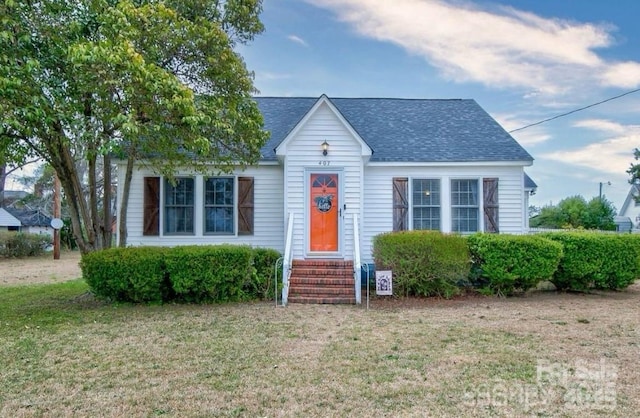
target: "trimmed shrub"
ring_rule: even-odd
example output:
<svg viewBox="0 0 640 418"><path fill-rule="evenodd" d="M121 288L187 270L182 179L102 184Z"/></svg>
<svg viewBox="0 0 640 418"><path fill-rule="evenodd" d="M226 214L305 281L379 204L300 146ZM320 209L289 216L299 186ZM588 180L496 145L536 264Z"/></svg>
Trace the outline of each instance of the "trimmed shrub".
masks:
<svg viewBox="0 0 640 418"><path fill-rule="evenodd" d="M591 289L606 289L611 290L624 289L634 282L640 275L640 235L630 235L606 234L591 232L563 232L561 233L548 233L543 236L562 244L564 249L561 261L552 281L559 290L587 291Z"/></svg>
<svg viewBox="0 0 640 418"><path fill-rule="evenodd" d="M100 298L113 301L140 302L160 302L171 298L171 290L167 278L164 260L169 249L160 247L131 247L127 248L115 248L83 254L80 265L84 277L93 293Z"/></svg>
<svg viewBox="0 0 640 418"><path fill-rule="evenodd" d="M473 263L472 272L472 280L474 284L489 293L496 293L502 295L512 295L517 292L523 292L537 286L539 282L550 279L558 267L562 254L562 248L560 244L540 236L522 235L508 235L486 234L479 233L468 237L469 247Z"/></svg>
<svg viewBox="0 0 640 418"><path fill-rule="evenodd" d="M218 245L216 246L182 246L172 248L165 259L166 267L172 287L178 298L188 302L215 302L238 301L250 299L252 295L245 290L251 287L253 253L251 247L246 246Z"/></svg>
<svg viewBox="0 0 640 418"><path fill-rule="evenodd" d="M96 296L108 300L126 302L166 302L175 301L198 302L212 302L235 301L274 297L274 265L280 254L275 250L260 248L253 249L247 246L217 245L216 246L158 247L139 247L117 248L84 254L81 261L83 276Z"/></svg>
<svg viewBox="0 0 640 418"><path fill-rule="evenodd" d="M393 271L393 293L408 296L438 296L449 298L459 293L461 284L465 283L469 273L470 261L467 243L464 237L457 235L449 235L434 231L404 231L377 235L373 240L373 254L377 270L389 269Z"/></svg>
<svg viewBox="0 0 640 418"><path fill-rule="evenodd" d="M266 248L253 248L254 279L251 284L251 289L247 290L251 295L261 299L274 299L275 295L275 285L274 280L276 280L274 268L277 260L282 256L277 250ZM282 266L278 266L278 278L282 278ZM282 284L280 280L278 286L278 290L281 290Z"/></svg>
<svg viewBox="0 0 640 418"><path fill-rule="evenodd" d="M19 258L37 256L43 255L47 249L52 245L52 237L47 234L38 234L18 232L6 232L4 231L0 233L0 256L10 258Z"/></svg>

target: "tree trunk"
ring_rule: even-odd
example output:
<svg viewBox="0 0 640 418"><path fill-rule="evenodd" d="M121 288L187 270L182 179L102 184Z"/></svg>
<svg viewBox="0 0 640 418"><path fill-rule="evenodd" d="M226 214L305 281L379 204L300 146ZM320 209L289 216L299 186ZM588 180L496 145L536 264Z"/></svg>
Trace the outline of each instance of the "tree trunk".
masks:
<svg viewBox="0 0 640 418"><path fill-rule="evenodd" d="M128 202L130 190L134 160L133 153L130 153L128 157L125 176L124 180L119 179L119 183L122 187L122 199L120 203L119 224L119 247L126 247L127 233L127 216Z"/></svg>
<svg viewBox="0 0 640 418"><path fill-rule="evenodd" d="M4 204L4 200L5 198L4 194L6 178L7 176L6 165L0 165L0 207L5 205Z"/></svg>
<svg viewBox="0 0 640 418"><path fill-rule="evenodd" d="M0 165L0 192L2 192L5 190L5 186L6 178L7 174L6 165Z"/></svg>
<svg viewBox="0 0 640 418"><path fill-rule="evenodd" d="M105 155L103 158L103 215L103 243L102 248L110 248L112 243L112 226L113 218L112 220L111 201L111 159L109 155Z"/></svg>

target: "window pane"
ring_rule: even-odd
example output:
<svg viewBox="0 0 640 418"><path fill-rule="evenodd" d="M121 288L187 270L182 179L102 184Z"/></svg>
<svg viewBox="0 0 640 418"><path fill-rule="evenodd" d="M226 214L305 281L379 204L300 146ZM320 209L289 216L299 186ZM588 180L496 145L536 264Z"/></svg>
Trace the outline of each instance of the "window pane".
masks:
<svg viewBox="0 0 640 418"><path fill-rule="evenodd" d="M205 215L205 228L206 232L219 233L233 233L233 208L207 208Z"/></svg>
<svg viewBox="0 0 640 418"><path fill-rule="evenodd" d="M478 184L477 180L452 180L452 206L478 206Z"/></svg>
<svg viewBox="0 0 640 418"><path fill-rule="evenodd" d="M165 213L165 232L170 234L173 233L193 233L193 207L167 207Z"/></svg>
<svg viewBox="0 0 640 418"><path fill-rule="evenodd" d="M440 206L440 181L433 179L415 179L413 182L413 202L414 206Z"/></svg>
<svg viewBox="0 0 640 418"><path fill-rule="evenodd" d="M194 179L190 178L177 178L175 186L165 179L165 214L164 218L165 232L169 234L193 233L194 229Z"/></svg>
<svg viewBox="0 0 640 418"><path fill-rule="evenodd" d="M205 179L205 232L210 233L223 233L230 234L234 232L234 179L232 178L221 178L215 177Z"/></svg>
<svg viewBox="0 0 640 418"><path fill-rule="evenodd" d="M440 180L436 179L413 179L412 184L413 222L413 229L420 230L418 229L440 230Z"/></svg>
<svg viewBox="0 0 640 418"><path fill-rule="evenodd" d="M452 231L457 232L473 232L478 231L479 225L478 188L478 180L461 179L463 180L451 180L451 187L452 223Z"/></svg>
<svg viewBox="0 0 640 418"><path fill-rule="evenodd" d="M455 232L474 232L478 231L478 208L452 208L452 230Z"/></svg>
<svg viewBox="0 0 640 418"><path fill-rule="evenodd" d="M440 230L440 207L421 208L415 207L414 209L413 224L413 228L417 230Z"/></svg>

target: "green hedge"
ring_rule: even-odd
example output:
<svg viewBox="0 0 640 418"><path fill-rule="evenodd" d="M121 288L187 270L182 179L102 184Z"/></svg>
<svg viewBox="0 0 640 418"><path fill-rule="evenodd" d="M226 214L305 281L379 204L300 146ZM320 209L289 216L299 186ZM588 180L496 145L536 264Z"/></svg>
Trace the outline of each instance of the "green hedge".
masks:
<svg viewBox="0 0 640 418"><path fill-rule="evenodd" d="M373 240L373 254L377 270L393 269L393 293L408 296L439 296L447 298L451 297L460 292L459 285L466 282L470 267L470 258L466 240L460 235L449 235L434 231L405 231L401 232L386 233L375 236Z"/></svg>
<svg viewBox="0 0 640 418"><path fill-rule="evenodd" d="M508 235L486 234L479 233L468 237L470 252L473 262L472 273L474 284L488 293L496 293L502 295L510 295L528 290L537 286L539 282L550 279L558 267L562 254L562 245L540 236L524 235Z"/></svg>
<svg viewBox="0 0 640 418"><path fill-rule="evenodd" d="M624 289L634 282L640 275L640 236L628 234L607 234L588 232L564 232L560 233L547 233L542 235L562 244L564 249L563 255L558 268L553 277L552 281L559 290L587 291L591 289L604 289L611 290Z"/></svg>
<svg viewBox="0 0 640 418"><path fill-rule="evenodd" d="M13 258L19 258L43 255L46 249L52 245L52 237L47 234L37 234L29 233L0 231L0 257Z"/></svg>
<svg viewBox="0 0 640 418"><path fill-rule="evenodd" d="M168 280L164 259L169 251L169 248L155 247L131 247L129 248L114 248L82 255L80 264L83 276L93 293L98 297L115 301L138 302L159 302L171 299L171 285Z"/></svg>
<svg viewBox="0 0 640 418"><path fill-rule="evenodd" d="M243 246L221 245L217 246L187 246L170 248L160 247L140 247L116 248L84 254L81 261L83 276L96 296L107 300L127 302L216 302L235 301L264 298L273 295L274 291L268 288L273 285L273 269L275 262L280 255L277 251Z"/></svg>

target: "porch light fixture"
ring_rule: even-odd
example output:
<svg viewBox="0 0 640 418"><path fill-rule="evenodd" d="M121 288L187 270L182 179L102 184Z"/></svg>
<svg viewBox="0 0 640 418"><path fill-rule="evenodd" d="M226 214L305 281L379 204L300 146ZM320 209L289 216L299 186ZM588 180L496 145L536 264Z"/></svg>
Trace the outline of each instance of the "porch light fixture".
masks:
<svg viewBox="0 0 640 418"><path fill-rule="evenodd" d="M321 145L323 151L323 155L326 156L327 156L328 153L329 143L325 140Z"/></svg>

